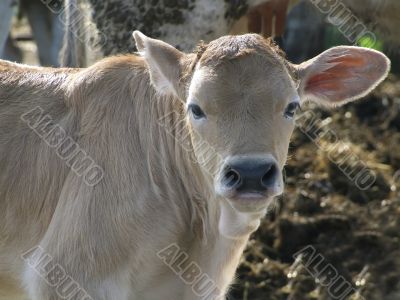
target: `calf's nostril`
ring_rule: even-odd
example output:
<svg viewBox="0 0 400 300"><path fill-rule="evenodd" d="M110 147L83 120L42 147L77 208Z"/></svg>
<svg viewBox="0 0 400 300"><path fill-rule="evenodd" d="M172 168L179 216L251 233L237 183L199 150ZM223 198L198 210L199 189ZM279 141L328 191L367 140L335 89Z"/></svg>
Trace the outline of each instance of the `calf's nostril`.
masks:
<svg viewBox="0 0 400 300"><path fill-rule="evenodd" d="M232 169L231 169L227 171L224 177L224 185L230 188L237 186L240 182L240 176L238 172Z"/></svg>
<svg viewBox="0 0 400 300"><path fill-rule="evenodd" d="M266 172L263 176L261 180L262 185L267 188L271 187L275 182L276 178L277 170L276 166L273 164L271 164Z"/></svg>

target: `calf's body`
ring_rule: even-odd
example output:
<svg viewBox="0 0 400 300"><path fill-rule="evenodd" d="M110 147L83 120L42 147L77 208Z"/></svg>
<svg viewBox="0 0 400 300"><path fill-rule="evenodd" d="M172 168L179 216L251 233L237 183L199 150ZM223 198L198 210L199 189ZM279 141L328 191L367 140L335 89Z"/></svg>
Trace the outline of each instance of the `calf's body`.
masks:
<svg viewBox="0 0 400 300"><path fill-rule="evenodd" d="M300 66L290 66L279 54L277 49L259 36L251 35L225 37L203 46L195 54L184 54L167 44L135 32L134 36L139 50L143 57L123 56L105 59L86 69L55 69L31 67L4 62L0 62L0 290L6 299L16 298L25 291L31 300L73 299L120 300L169 300L222 299L232 279L248 237L257 227L271 200L282 191L282 169L285 163L290 135L294 126L294 112L301 99L318 99L325 103L339 104L362 96L383 79L387 73L389 63L383 55L371 50L347 47L333 49ZM76 156L84 154L98 170L98 180L91 180L83 158ZM355 77L348 86L345 79Z"/></svg>
<svg viewBox="0 0 400 300"><path fill-rule="evenodd" d="M180 121L172 118L183 116L170 113L182 111L180 102L158 96L150 85L149 76L142 58L130 56L107 59L86 70L34 68L5 62L1 62L0 123L0 162L1 166L0 195L0 277L4 283L12 279L17 287L23 277L33 299L55 299L54 291L40 292L32 286L47 285L23 260L22 254L39 245L75 280L95 299L182 299L185 285L156 254L174 242L186 253L198 253L190 259L200 264L202 271L214 276L225 268L231 269L226 278L219 279L222 288L230 281L246 239L233 240L223 239L216 233L217 207L205 206L204 184L201 174L190 153L179 145L182 141L177 134L187 138L184 128L163 128L159 122L166 116L176 125ZM20 118L29 111L35 112L35 107L41 107L45 113L31 120L41 120L47 113L104 169L104 178L93 187L89 186L67 166L66 161L57 154L60 148L50 146ZM221 265L213 265L209 256L219 243L218 255L223 257ZM203 227L207 227L208 250L201 245Z"/></svg>

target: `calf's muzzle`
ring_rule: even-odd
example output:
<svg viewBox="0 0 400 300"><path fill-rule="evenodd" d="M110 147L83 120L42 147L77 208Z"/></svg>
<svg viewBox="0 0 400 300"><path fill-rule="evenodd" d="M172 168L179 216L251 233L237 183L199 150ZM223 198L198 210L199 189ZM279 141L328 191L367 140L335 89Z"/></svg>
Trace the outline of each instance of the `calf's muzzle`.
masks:
<svg viewBox="0 0 400 300"><path fill-rule="evenodd" d="M221 178L221 187L224 191L224 193L234 198L237 197L253 195L268 196L276 187L280 171L277 163L275 159L271 157L248 157L238 156L236 157L232 157L226 161Z"/></svg>

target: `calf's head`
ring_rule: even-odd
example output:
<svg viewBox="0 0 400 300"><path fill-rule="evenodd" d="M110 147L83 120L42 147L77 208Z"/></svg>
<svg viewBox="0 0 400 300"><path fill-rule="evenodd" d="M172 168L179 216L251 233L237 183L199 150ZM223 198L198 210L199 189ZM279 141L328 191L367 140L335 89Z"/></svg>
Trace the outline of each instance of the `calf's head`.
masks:
<svg viewBox="0 0 400 300"><path fill-rule="evenodd" d="M233 208L241 212L258 212L264 210L272 197L281 194L283 190L282 170L286 161L290 137L295 126L295 117L296 111L306 99L330 106L338 106L364 96L385 78L389 70L390 62L385 56L377 51L354 47L335 47L300 65L292 65L284 59L276 47L258 35L250 34L239 36L225 36L204 45L195 54L184 54L166 43L146 37L142 33L135 31L134 36L139 51L145 58L149 68L152 83L159 93L174 96L183 101L187 114L187 120L195 154L206 172L213 178L215 193L229 201Z"/></svg>

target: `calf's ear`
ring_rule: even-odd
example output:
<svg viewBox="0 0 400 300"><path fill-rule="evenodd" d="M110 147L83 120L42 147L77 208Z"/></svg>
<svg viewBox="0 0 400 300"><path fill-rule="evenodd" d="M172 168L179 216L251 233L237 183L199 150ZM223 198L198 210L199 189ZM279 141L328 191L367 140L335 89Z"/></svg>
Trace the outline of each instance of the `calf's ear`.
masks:
<svg viewBox="0 0 400 300"><path fill-rule="evenodd" d="M138 51L145 59L149 69L151 81L156 90L161 94L166 95L173 95L179 97L180 85L180 80L182 72L182 66L185 54L165 42L155 39L149 38L139 31L134 31L133 35Z"/></svg>
<svg viewBox="0 0 400 300"><path fill-rule="evenodd" d="M360 98L366 95L385 79L390 69L390 61L383 53L373 50L359 47L345 46L340 46L329 49L318 56L297 66L300 82L299 89L299 93L302 100L309 100L332 106L337 106Z"/></svg>

